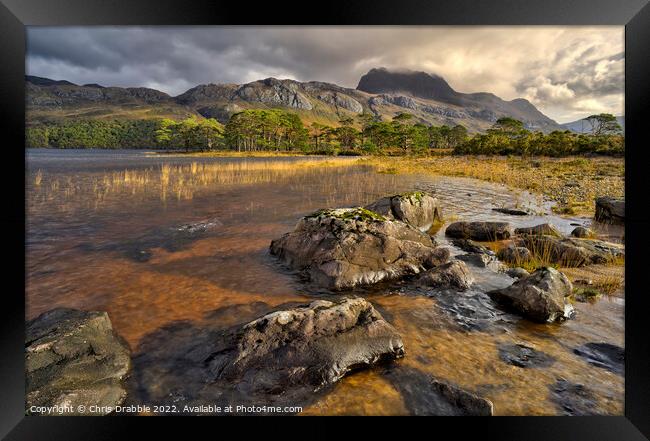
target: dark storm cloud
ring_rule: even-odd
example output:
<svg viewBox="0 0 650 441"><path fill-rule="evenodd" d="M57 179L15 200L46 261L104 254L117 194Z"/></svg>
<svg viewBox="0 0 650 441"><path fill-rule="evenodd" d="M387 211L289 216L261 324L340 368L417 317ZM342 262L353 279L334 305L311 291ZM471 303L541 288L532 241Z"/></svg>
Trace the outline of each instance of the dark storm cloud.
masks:
<svg viewBox="0 0 650 441"><path fill-rule="evenodd" d="M509 100L523 95L552 117L565 121L590 110L622 113L623 57L623 27L561 28L522 27L506 28L484 27L212 27L92 27L44 28L28 28L28 48L27 67L30 74L80 83L99 83L104 85L153 87L175 95L200 83L243 83L270 76L331 82L355 88L360 76L373 67L408 68L440 74L457 90L465 92L489 91Z"/></svg>

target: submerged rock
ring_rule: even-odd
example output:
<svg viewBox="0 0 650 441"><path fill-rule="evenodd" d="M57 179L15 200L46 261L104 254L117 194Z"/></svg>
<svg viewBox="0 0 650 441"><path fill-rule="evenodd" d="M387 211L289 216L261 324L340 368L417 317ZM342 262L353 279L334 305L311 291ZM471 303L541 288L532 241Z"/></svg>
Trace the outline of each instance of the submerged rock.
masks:
<svg viewBox="0 0 650 441"><path fill-rule="evenodd" d="M457 258L465 262L480 268L486 268L496 272L502 272L507 270L507 267L501 262L493 255L478 253L470 253L457 256Z"/></svg>
<svg viewBox="0 0 650 441"><path fill-rule="evenodd" d="M493 406L492 402L451 384L432 379L431 387L456 407L460 411L460 415L471 416L493 416Z"/></svg>
<svg viewBox="0 0 650 441"><path fill-rule="evenodd" d="M543 254L544 258L567 267L577 267L592 264L597 264L610 263L620 257L624 257L624 246L619 244L611 243L595 239L567 238L559 238L551 236L541 236L530 235L522 237L522 243L535 254Z"/></svg>
<svg viewBox="0 0 650 441"><path fill-rule="evenodd" d="M455 222L449 225L445 232L446 235L453 238L462 238L480 241L491 241L507 239L511 236L511 227L509 223L505 222L485 222L481 221L469 222L460 221L462 222Z"/></svg>
<svg viewBox="0 0 650 441"><path fill-rule="evenodd" d="M623 224L625 220L625 200L621 198L605 197L600 197L595 200L595 215L594 217L598 222L614 224Z"/></svg>
<svg viewBox="0 0 650 441"><path fill-rule="evenodd" d="M522 368L527 368L531 367L536 368L545 368L551 366L556 361L555 358L545 353L528 346L520 344L504 344L499 346L499 356L503 362Z"/></svg>
<svg viewBox="0 0 650 441"><path fill-rule="evenodd" d="M525 317L537 322L546 323L566 320L573 316L573 308L567 299L572 293L572 284L564 274L551 267L539 268L529 276L519 279L509 287L488 292L489 296L498 303L521 314Z"/></svg>
<svg viewBox="0 0 650 441"><path fill-rule="evenodd" d="M382 198L364 208L379 214L389 220L399 220L415 227L423 231L427 231L432 225L435 220L441 220L441 215L437 199L424 192L416 191Z"/></svg>
<svg viewBox="0 0 650 441"><path fill-rule="evenodd" d="M399 279L405 276L417 274L439 261L440 257L430 236L410 225L400 221L392 221L377 213L363 208L351 208L347 209L321 210L300 220L293 232L288 233L271 243L270 252L293 268L304 272L315 283L334 290L348 289L361 285L368 285L383 281Z"/></svg>
<svg viewBox="0 0 650 441"><path fill-rule="evenodd" d="M106 312L89 312L65 308L58 308L44 313L27 323L25 353L26 387L26 400L27 412L33 406L72 406L73 411L61 413L67 415L79 414L90 415L100 415L111 413L106 408L118 406L123 403L126 397L126 390L121 382L126 376L130 367L130 351L126 344L117 337ZM104 408L95 412L90 412L90 405ZM77 406L86 406L87 412L77 412Z"/></svg>
<svg viewBox="0 0 650 441"><path fill-rule="evenodd" d="M543 235L547 235L557 237L562 237L561 233L553 224L547 223L542 224L531 227L524 227L515 229L515 234Z"/></svg>
<svg viewBox="0 0 650 441"><path fill-rule="evenodd" d="M585 227L579 226L572 230L571 235L571 236L581 238L591 238L595 237L595 233L591 230Z"/></svg>
<svg viewBox="0 0 650 441"><path fill-rule="evenodd" d="M464 262L455 260L428 270L421 275L418 280L419 284L443 289L450 288L461 290L469 289L474 280Z"/></svg>
<svg viewBox="0 0 650 441"><path fill-rule="evenodd" d="M623 348L609 343L596 343L590 342L578 348L574 349L574 353L586 359L588 363L598 367L603 368L615 373L622 375L624 374L624 368L625 352Z"/></svg>
<svg viewBox="0 0 650 441"><path fill-rule="evenodd" d="M223 226L223 224L220 220L215 218L181 225L174 228L177 231L190 234L209 231Z"/></svg>
<svg viewBox="0 0 650 441"><path fill-rule="evenodd" d="M417 416L492 416L494 411L492 402L469 391L448 382L437 379L417 369L405 366L401 366L391 369L385 375L394 387L399 391L410 414Z"/></svg>
<svg viewBox="0 0 650 441"><path fill-rule="evenodd" d="M589 389L583 385L574 383L564 379L560 379L554 384L549 386L551 394L551 399L563 414L569 416L585 416L598 414L598 405L595 394Z"/></svg>

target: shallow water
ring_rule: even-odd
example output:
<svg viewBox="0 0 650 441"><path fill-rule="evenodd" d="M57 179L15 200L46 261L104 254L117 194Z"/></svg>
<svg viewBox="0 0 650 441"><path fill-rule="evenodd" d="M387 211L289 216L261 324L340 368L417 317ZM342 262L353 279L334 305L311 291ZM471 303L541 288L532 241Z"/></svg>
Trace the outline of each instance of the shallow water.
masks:
<svg viewBox="0 0 650 441"><path fill-rule="evenodd" d="M566 234L577 224L590 225L588 218L567 219L550 214L550 205L541 198L498 185L465 178L381 174L353 159L317 159L285 158L209 158L163 157L135 151L87 151L31 150L27 151L27 319L58 306L108 311L116 331L127 340L136 356L156 345L156 350L172 352L187 339L187 329L226 326L248 321L282 304L333 295L310 288L268 254L269 241L292 229L299 217L320 208L362 205L389 194L415 189L433 191L439 199L446 220L506 220L519 227L550 221ZM402 334L408 356L394 364L352 374L318 397L305 409L305 413L344 414L423 414L427 398L419 379L430 375L456 384L493 401L496 415L596 414L623 414L624 376L591 364L573 351L586 343L599 342L623 346L624 324L624 299L608 297L594 303L576 303L577 318L561 325L537 325L499 310L483 292L512 283L512 278L485 269L470 267L478 283L465 293L426 290L399 283L349 294L365 295ZM144 400L148 394L166 386L182 394L190 380L163 374L163 366L136 365L131 394ZM555 360L550 366L522 368L503 362L498 348L519 343L545 353ZM490 208L516 205L528 208L538 214L524 217L503 215ZM581 384L588 393L574 393L566 384ZM435 238L448 247L442 229ZM142 369L149 369L157 375L142 375ZM173 331L177 325L186 330Z"/></svg>

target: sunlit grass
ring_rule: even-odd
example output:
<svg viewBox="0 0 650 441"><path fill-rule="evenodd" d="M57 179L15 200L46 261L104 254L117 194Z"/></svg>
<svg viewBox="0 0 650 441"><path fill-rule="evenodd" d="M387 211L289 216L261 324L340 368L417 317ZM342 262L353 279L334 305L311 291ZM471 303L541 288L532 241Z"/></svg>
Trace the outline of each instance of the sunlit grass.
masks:
<svg viewBox="0 0 650 441"><path fill-rule="evenodd" d="M620 158L530 158L508 157L454 156L442 156L433 158L385 157L374 157L363 161L374 166L378 172L383 174L416 173L451 176L463 176L507 185L511 187L539 193L556 202L555 211L562 214L574 215L579 214L593 214L595 197L606 195L618 197L624 196L624 160Z"/></svg>

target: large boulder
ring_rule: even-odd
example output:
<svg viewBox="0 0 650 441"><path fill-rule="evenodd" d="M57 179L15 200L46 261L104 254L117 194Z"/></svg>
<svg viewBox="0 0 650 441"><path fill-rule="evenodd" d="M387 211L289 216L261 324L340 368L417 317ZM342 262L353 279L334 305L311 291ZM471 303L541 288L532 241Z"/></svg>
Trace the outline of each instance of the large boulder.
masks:
<svg viewBox="0 0 650 441"><path fill-rule="evenodd" d="M313 392L337 381L352 370L371 366L378 362L403 357L405 353L403 342L396 330L363 298L351 298L335 302L317 300L308 305L269 313L244 325L224 332L209 353L200 354L210 375L208 387L256 394L261 392L282 391L289 393L294 389L301 388Z"/></svg>
<svg viewBox="0 0 650 441"><path fill-rule="evenodd" d="M272 409L265 411L261 405L277 407L284 413L296 413L296 406L309 407L330 391L329 387L343 376L379 363L403 357L405 353L403 341L398 333L369 302L361 298L337 297L335 301L315 300L308 304L287 304L272 306L262 302L228 305L206 314L205 320L197 321L182 320L167 324L142 337L133 360L137 374L131 378L129 402L156 405L176 405L181 414L223 414L224 406L233 406L233 414L277 414ZM385 368L395 367L389 362Z"/></svg>
<svg viewBox="0 0 650 441"><path fill-rule="evenodd" d="M531 251L533 255L537 255L541 256L546 260L559 264L566 267L578 267L586 265L611 263L619 257L623 257L625 253L623 245L603 241L595 239L579 238L572 237L568 238L559 238L552 236L543 236L530 235L522 237L522 244Z"/></svg>
<svg viewBox="0 0 650 441"><path fill-rule="evenodd" d="M399 220L409 224L423 231L427 231L431 227L435 220L441 220L441 215L437 199L424 192L416 191L382 198L364 208L379 214L389 220Z"/></svg>
<svg viewBox="0 0 650 441"><path fill-rule="evenodd" d="M271 243L270 252L295 269L303 271L314 283L335 290L348 289L356 286L373 284L382 281L399 279L405 276L417 274L441 260L430 236L410 225L400 221L393 221L373 211L359 208L321 210L300 220L293 232L288 233Z"/></svg>
<svg viewBox="0 0 650 441"><path fill-rule="evenodd" d="M553 224L547 223L536 225L537 226L517 228L515 230L515 234L544 235L548 235L558 237L562 237L561 233Z"/></svg>
<svg viewBox="0 0 650 441"><path fill-rule="evenodd" d="M595 200L595 220L599 222L613 224L623 224L625 219L625 200L621 198L605 197L600 197Z"/></svg>
<svg viewBox="0 0 650 441"><path fill-rule="evenodd" d="M463 261L455 260L428 270L421 275L418 280L419 284L444 289L449 288L461 290L467 290L473 282L473 278L470 273L466 265Z"/></svg>
<svg viewBox="0 0 650 441"><path fill-rule="evenodd" d="M26 409L28 413L40 414L49 413L42 408L47 407L53 409L49 414L77 415L100 415L111 413L110 409L122 404L126 397L126 391L122 383L130 368L130 352L128 346L114 333L107 312L90 312L64 308L58 308L42 314L35 319L27 323L25 353L26 389ZM79 406L85 406L86 411L81 411ZM89 406L98 406L94 412Z"/></svg>
<svg viewBox="0 0 650 441"><path fill-rule="evenodd" d="M450 224L446 229L445 234L450 237L455 238L459 238L470 239L480 241L493 241L507 239L511 236L511 227L509 223L505 222L485 222L481 221L469 222L462 221Z"/></svg>
<svg viewBox="0 0 650 441"><path fill-rule="evenodd" d="M521 278L508 287L487 292L489 296L495 301L531 320L542 323L547 323L565 320L573 316L573 308L568 299L572 292L572 284L564 274L551 267L544 267L538 269L529 276Z"/></svg>
<svg viewBox="0 0 650 441"><path fill-rule="evenodd" d="M531 260L532 256L531 252L525 247L512 246L508 246L503 248L498 251L497 256L500 260L511 264L518 263L523 263Z"/></svg>

